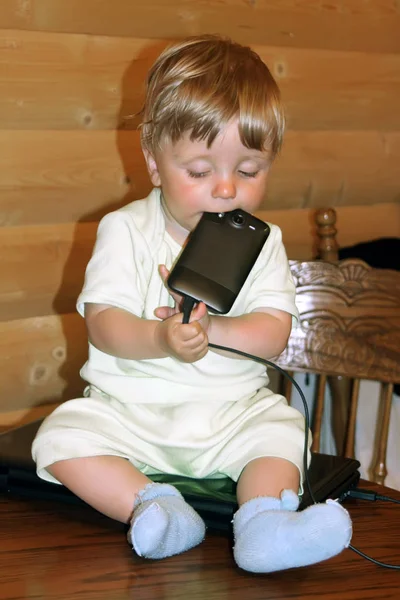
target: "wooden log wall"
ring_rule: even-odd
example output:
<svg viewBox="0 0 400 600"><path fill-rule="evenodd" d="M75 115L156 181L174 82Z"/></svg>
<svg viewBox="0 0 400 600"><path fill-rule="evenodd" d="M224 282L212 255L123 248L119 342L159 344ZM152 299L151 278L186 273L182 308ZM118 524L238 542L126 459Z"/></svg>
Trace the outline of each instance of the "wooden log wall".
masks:
<svg viewBox="0 0 400 600"><path fill-rule="evenodd" d="M206 0L200 3L174 0L149 2L126 0L1 0L0 9L0 385L4 392L0 399L0 427L41 414L61 400L80 394L83 384L77 373L86 356L85 325L73 310L82 282L85 265L90 255L99 217L135 198L143 197L150 189L141 154L136 118L125 118L141 108L144 80L149 66L168 41L194 34L219 32L253 47L267 63L281 86L287 112L288 128L282 153L273 168L268 193L259 215L281 225L291 258L308 258L312 252L312 212L319 206L335 206L338 213L339 241L344 245L385 235L400 235L400 4L394 0L311 0Z"/></svg>

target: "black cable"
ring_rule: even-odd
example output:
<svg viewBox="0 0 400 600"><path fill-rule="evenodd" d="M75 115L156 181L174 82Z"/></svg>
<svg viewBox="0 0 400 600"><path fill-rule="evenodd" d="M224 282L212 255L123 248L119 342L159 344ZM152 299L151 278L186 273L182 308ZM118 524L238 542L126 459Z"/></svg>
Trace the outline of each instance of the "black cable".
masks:
<svg viewBox="0 0 400 600"><path fill-rule="evenodd" d="M376 500L378 500L385 501L394 503L399 504L400 504L400 501L396 499L390 498L392 497L385 496L378 494L377 493Z"/></svg>
<svg viewBox="0 0 400 600"><path fill-rule="evenodd" d="M378 500L400 504L400 500L395 499L388 496L381 495L378 493L370 490L366 490L358 488L359 489L350 490L346 492L345 497L350 497L358 499L362 499L370 501L374 501Z"/></svg>
<svg viewBox="0 0 400 600"><path fill-rule="evenodd" d="M306 400L304 394L299 385L286 371L276 364L266 359L261 358L239 350L215 344L209 343L208 347L224 351L234 353L273 368L278 371L294 385L299 394L304 406L305 426L305 436L303 456L304 477L311 500L315 505L317 503L312 490L308 475L308 442L310 423L309 412ZM394 502L400 504L400 501L368 491L359 490L357 495L357 490L350 490L344 497L350 496L370 500L382 500ZM400 571L400 565L392 565L377 560L367 555L350 544L348 548L369 561L379 566ZM186 296L185 295L182 308L183 316L182 323L189 323L191 312L196 302L193 298Z"/></svg>

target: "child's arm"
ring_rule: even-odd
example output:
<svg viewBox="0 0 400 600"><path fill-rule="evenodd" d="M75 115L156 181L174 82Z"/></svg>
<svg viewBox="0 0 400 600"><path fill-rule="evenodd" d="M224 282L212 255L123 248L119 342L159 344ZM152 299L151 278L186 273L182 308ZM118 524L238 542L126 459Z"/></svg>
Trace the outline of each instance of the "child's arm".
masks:
<svg viewBox="0 0 400 600"><path fill-rule="evenodd" d="M238 317L230 317L211 315L207 312L204 303L199 303L192 312L191 321L198 321L207 334L209 343L240 350L265 359L279 356L286 347L292 326L292 315L288 312L272 308L259 308ZM170 292L176 303L176 308L164 307L156 308L155 315L162 319L167 319L179 311L178 306L182 303L182 298L172 292ZM163 264L160 269L161 278L166 281L169 273ZM238 355L212 349L214 351L232 358L242 358ZM178 313L181 320L183 313Z"/></svg>
<svg viewBox="0 0 400 600"><path fill-rule="evenodd" d="M207 353L208 337L198 321L194 321L188 324L182 325L182 315L176 314L162 321L142 319L127 311L112 306L87 303L85 307L85 319L89 337L92 344L101 351L119 358L136 360L160 358L171 356L188 363L197 361Z"/></svg>
<svg viewBox="0 0 400 600"><path fill-rule="evenodd" d="M272 309L262 309L237 317L227 317L211 316L208 332L209 342L219 345L243 351L261 358L267 359L278 356L286 348L292 325L292 315L287 312ZM238 357L230 353L229 356Z"/></svg>

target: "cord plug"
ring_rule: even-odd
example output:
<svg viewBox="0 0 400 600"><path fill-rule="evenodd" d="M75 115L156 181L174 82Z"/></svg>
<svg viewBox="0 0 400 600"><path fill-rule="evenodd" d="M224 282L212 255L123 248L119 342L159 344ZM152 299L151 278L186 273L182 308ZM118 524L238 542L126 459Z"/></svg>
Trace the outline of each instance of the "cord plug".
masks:
<svg viewBox="0 0 400 600"><path fill-rule="evenodd" d="M182 324L183 323L189 323L191 313L196 302L194 299L189 296L185 296L183 302L182 310L183 314Z"/></svg>
<svg viewBox="0 0 400 600"><path fill-rule="evenodd" d="M366 500L371 501L376 501L378 498L378 494L375 492L369 490L357 489L353 489L348 491L345 495L346 497L350 497L358 499Z"/></svg>

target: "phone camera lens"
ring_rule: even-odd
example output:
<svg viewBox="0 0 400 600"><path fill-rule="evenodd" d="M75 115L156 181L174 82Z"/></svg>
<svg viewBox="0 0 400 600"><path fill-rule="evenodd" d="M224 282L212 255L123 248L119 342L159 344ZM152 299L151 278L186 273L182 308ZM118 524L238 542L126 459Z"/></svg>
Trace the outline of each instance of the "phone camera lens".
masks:
<svg viewBox="0 0 400 600"><path fill-rule="evenodd" d="M245 220L244 215L243 215L240 213L236 213L232 216L232 220L234 224L238 226L242 226L244 224Z"/></svg>

